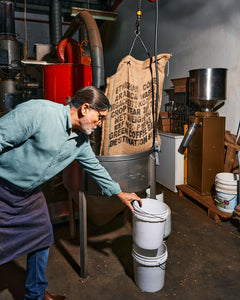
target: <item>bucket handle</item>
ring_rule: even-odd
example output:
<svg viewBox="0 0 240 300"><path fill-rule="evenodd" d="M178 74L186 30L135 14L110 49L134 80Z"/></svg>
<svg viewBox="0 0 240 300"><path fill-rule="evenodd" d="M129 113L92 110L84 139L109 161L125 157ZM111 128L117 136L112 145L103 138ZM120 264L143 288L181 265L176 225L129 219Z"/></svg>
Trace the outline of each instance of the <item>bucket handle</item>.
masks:
<svg viewBox="0 0 240 300"><path fill-rule="evenodd" d="M215 197L215 202L219 203L218 204L222 203L222 201L220 201L216 198Z"/></svg>
<svg viewBox="0 0 240 300"><path fill-rule="evenodd" d="M221 203L223 202L221 201L216 198L215 197L215 201L220 204ZM231 201L235 200L236 196L236 194L232 199L226 200L230 202Z"/></svg>
<svg viewBox="0 0 240 300"><path fill-rule="evenodd" d="M166 270L166 265L163 263L158 265L162 270Z"/></svg>

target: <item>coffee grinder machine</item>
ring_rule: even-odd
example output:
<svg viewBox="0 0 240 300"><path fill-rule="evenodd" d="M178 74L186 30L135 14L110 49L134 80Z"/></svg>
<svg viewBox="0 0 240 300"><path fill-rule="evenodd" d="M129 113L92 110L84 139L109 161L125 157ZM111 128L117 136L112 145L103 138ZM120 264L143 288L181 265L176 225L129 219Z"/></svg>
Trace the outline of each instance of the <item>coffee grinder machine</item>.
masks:
<svg viewBox="0 0 240 300"><path fill-rule="evenodd" d="M205 69L189 70L189 100L195 102L201 110L196 112L191 124L178 150L182 155L188 146L187 159L187 185L202 195L212 195L216 174L224 171L224 146L225 124L225 117L221 117L216 110L223 104L226 99L226 79L227 69L217 68L209 68Z"/></svg>

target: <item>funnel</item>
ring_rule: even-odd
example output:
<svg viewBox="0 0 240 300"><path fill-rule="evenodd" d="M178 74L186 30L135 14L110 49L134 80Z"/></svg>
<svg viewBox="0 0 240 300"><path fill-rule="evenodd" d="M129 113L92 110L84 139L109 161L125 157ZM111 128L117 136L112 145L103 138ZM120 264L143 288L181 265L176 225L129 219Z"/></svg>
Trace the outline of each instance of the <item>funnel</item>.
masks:
<svg viewBox="0 0 240 300"><path fill-rule="evenodd" d="M214 107L221 101L226 100L226 79L227 69L221 68L208 68L204 69L197 69L188 71L190 75L189 78L189 101L193 102L199 106L201 110L205 112L209 112L213 111Z"/></svg>

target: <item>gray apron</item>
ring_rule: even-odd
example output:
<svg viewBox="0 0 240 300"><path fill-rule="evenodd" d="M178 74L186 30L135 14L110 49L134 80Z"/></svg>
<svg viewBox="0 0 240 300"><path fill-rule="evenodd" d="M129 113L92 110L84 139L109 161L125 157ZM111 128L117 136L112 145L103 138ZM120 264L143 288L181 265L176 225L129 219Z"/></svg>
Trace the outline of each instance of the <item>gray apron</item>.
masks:
<svg viewBox="0 0 240 300"><path fill-rule="evenodd" d="M43 193L38 189L27 193L23 192L10 183L4 181L0 178L0 265L10 261L22 255L50 246L54 242L52 226L49 215L47 204Z"/></svg>

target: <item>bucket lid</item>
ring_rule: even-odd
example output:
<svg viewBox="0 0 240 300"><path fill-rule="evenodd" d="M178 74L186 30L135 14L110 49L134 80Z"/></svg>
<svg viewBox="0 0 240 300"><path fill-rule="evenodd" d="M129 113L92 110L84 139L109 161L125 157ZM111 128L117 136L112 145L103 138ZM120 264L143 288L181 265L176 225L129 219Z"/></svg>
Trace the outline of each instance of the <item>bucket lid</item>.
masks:
<svg viewBox="0 0 240 300"><path fill-rule="evenodd" d="M142 201L142 207L140 207L138 201L134 201L133 204L134 209L134 213L138 215L148 217L148 218L166 219L168 214L168 208L166 204L155 199L145 198L143 198Z"/></svg>
<svg viewBox="0 0 240 300"><path fill-rule="evenodd" d="M234 173L222 172L223 173L218 173L215 178L216 181L224 181L225 184L233 184L233 183L237 184L237 182L239 179L239 175Z"/></svg>
<svg viewBox="0 0 240 300"><path fill-rule="evenodd" d="M237 185L224 185L226 186L220 185L216 183L215 185L215 189L217 192L221 192L231 194L237 194Z"/></svg>

